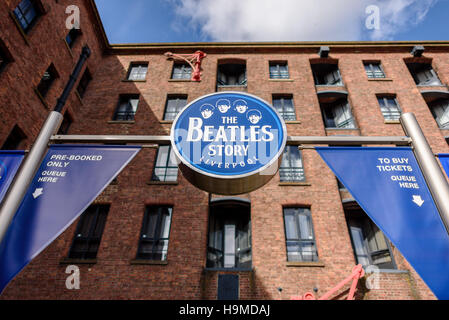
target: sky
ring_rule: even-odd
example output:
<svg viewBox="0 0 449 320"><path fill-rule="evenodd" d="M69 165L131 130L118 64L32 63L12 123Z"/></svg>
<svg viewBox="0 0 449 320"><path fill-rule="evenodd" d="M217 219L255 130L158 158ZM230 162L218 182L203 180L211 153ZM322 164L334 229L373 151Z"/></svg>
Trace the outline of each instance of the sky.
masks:
<svg viewBox="0 0 449 320"><path fill-rule="evenodd" d="M366 41L449 40L449 0L125 0L95 0L110 43L114 44L129 43L209 42L294 41Z"/></svg>

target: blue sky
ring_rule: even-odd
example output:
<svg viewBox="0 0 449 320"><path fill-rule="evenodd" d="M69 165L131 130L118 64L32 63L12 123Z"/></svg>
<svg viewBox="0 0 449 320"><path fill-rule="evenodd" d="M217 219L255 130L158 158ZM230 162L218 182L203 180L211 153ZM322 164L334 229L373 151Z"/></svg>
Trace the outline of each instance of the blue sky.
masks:
<svg viewBox="0 0 449 320"><path fill-rule="evenodd" d="M125 43L201 42L210 41L338 41L377 40L448 40L449 22L447 16L449 12L449 0L316 0L312 1L298 0L128 0L96 0L97 5L110 42L114 44Z"/></svg>

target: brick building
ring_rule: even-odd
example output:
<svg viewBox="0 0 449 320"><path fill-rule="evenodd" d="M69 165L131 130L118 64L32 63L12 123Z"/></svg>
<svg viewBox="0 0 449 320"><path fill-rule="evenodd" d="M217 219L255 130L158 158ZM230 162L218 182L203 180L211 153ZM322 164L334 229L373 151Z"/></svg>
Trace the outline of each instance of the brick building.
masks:
<svg viewBox="0 0 449 320"><path fill-rule="evenodd" d="M245 91L271 102L284 118L290 136L352 135L357 136L404 136L398 117L402 111L415 113L434 152L448 152L449 64L449 42L229 43L197 43L112 45L108 43L94 2L89 0L4 0L0 4L0 146L4 149L28 149L69 78L83 45L87 44L92 52L63 111L65 120L59 132L66 134L169 135L173 118L184 105L203 95L219 91ZM14 279L0 299L216 299L217 295L238 293L239 299L286 299L315 289L319 297L348 275L357 263L379 266L379 289L368 289L363 284L359 285L358 299L435 299L434 295L396 249L375 226L339 182L314 150L288 147L279 173L264 187L251 193L234 197L224 197L206 193L192 186L178 171L168 145L143 150L82 216ZM181 61L168 60L164 52L191 53L200 50L208 54L202 63L202 78L200 82L191 81L191 67ZM67 30L65 8L73 4L80 8L81 30ZM67 265L80 267L80 290L68 290L65 286Z"/></svg>

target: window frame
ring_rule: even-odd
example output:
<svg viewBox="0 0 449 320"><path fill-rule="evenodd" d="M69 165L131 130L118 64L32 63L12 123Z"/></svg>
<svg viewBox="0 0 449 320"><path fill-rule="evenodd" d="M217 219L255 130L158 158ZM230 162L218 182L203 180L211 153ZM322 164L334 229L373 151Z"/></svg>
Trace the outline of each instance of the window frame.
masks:
<svg viewBox="0 0 449 320"><path fill-rule="evenodd" d="M26 135L20 127L16 124L11 130L2 145L0 149L1 150L20 150L27 139ZM11 143L13 143L14 147L10 147ZM15 138L18 137L18 139Z"/></svg>
<svg viewBox="0 0 449 320"><path fill-rule="evenodd" d="M402 111L399 104L396 96L388 95L376 95L377 100L380 107L380 110L383 116L385 121L399 121L402 113ZM397 118L392 118L391 115L395 113L391 111L389 100L391 99L394 100L395 104L394 107L396 107L399 114ZM384 107L388 109L390 114L389 118L387 118L385 113L382 110L382 106L380 100L383 100L384 106Z"/></svg>
<svg viewBox="0 0 449 320"><path fill-rule="evenodd" d="M386 74L384 68L383 70L382 63L379 61L363 61L363 63L366 75L367 75L368 79L384 79L386 78ZM382 76L376 76L376 72L380 72L375 70L374 66L377 66L382 74ZM367 68L367 66L370 70L368 72Z"/></svg>
<svg viewBox="0 0 449 320"><path fill-rule="evenodd" d="M364 249L366 252L366 258L369 262L369 265L373 265L379 267L380 270L397 270L398 268L397 264L394 257L389 239L385 235L375 224L364 212L360 212L356 213L353 213L348 217L346 217L348 229L355 259L358 264L362 264L359 260L359 256L356 251L355 241L354 238L352 228L357 228L361 230L363 239L362 241ZM375 251L371 251L369 246L365 232L365 228L364 223L366 222L370 223L370 227L374 226L380 232L384 239L387 248L385 249ZM373 264L373 256L381 254L387 251L391 259L391 268L382 268L377 265ZM351 224L352 222L356 222L352 225Z"/></svg>
<svg viewBox="0 0 449 320"><path fill-rule="evenodd" d="M281 80L290 79L289 67L288 66L288 61L270 61L269 64L269 78L273 80ZM281 67L285 67L286 68L286 72L281 71ZM276 68L276 72L274 74L272 71L272 67Z"/></svg>
<svg viewBox="0 0 449 320"><path fill-rule="evenodd" d="M142 62L136 61L130 63L126 77L126 81L131 81L138 82L140 81L145 82L147 78L149 67L149 63L147 62ZM133 74L133 68L135 68L138 67L138 71L137 74L140 75L144 74L144 78L130 78ZM140 72L145 68L145 72Z"/></svg>
<svg viewBox="0 0 449 320"><path fill-rule="evenodd" d="M136 255L136 260L153 261L160 261L164 262L168 260L168 252L170 241L171 229L173 214L173 206L167 205L160 206L156 205L146 205L145 210L144 217L143 217L139 239L138 247ZM160 238L159 236L152 238L148 238L144 232L148 229L148 225L151 213L151 209L157 209L156 225L155 226L154 235L161 235L161 229L163 209L168 209L169 211L168 238ZM154 256L158 254L155 249L160 241L167 241L167 246L165 255L165 259L163 259L163 253L161 253L161 259L155 259ZM142 246L144 242L153 242L152 247L151 253L149 253L150 257L144 257L142 251Z"/></svg>
<svg viewBox="0 0 449 320"><path fill-rule="evenodd" d="M55 82L59 77L59 75L53 63L51 63L42 76L40 81L36 88L37 92L41 95L42 98L45 98L50 91L53 86ZM49 80L45 80L44 78L47 72L50 75L51 79Z"/></svg>
<svg viewBox="0 0 449 320"><path fill-rule="evenodd" d="M164 111L163 120L166 121L173 121L179 113L187 104L188 99L188 95L180 94L168 94L167 97ZM169 101L173 101L171 100L177 100L175 109L178 111L176 113L172 112L167 112L168 108ZM167 119L167 114L174 114L174 117L170 119ZM184 101L185 99L185 103L180 109L179 107L180 101Z"/></svg>
<svg viewBox="0 0 449 320"><path fill-rule="evenodd" d="M110 204L95 204L88 207L83 213L80 218L78 222L72 242L71 246L68 253L68 259L85 260L89 260L96 259L97 257L107 220L110 209ZM93 220L94 221L89 227L88 235L85 237L80 237L81 233L80 233L88 213L92 212L88 210L96 211L92 214L94 215ZM87 249L83 251L75 251L75 246L81 241L87 241ZM94 237L94 232L98 225L99 221L100 215L103 220L102 223L102 228L99 237ZM89 250L92 245L97 245L97 248L95 252L94 257L86 256L91 253ZM81 257L75 256L74 257L75 253L81 255Z"/></svg>
<svg viewBox="0 0 449 320"><path fill-rule="evenodd" d="M8 65L14 61L14 60L6 45L5 44L1 38L0 41L0 74L6 69Z"/></svg>
<svg viewBox="0 0 449 320"><path fill-rule="evenodd" d="M443 83L442 83L440 78L434 68L433 69L432 61L428 61L430 62L416 62L406 63L408 69L417 87L434 87L443 86ZM428 81L424 82L424 83L419 80L419 74L423 73L426 72L430 72L432 76ZM429 83L430 82L438 82L433 84Z"/></svg>
<svg viewBox="0 0 449 320"><path fill-rule="evenodd" d="M238 87L247 87L248 78L247 77L247 68L246 61L243 62L245 63L222 62L218 64L216 82L217 88ZM237 66L242 66L243 72L239 73L233 73L228 70L224 70L228 72L223 72L222 68L237 68ZM235 79L235 84L229 84L231 74ZM221 75L223 75L226 79L226 81L223 81ZM240 80L241 77L244 80Z"/></svg>
<svg viewBox="0 0 449 320"><path fill-rule="evenodd" d="M138 107L140 103L140 95L138 94L122 94L120 95L119 96L119 100L114 112L113 119L112 121L135 121L135 117L137 113ZM125 99L127 99L127 106L131 106L131 112L127 107L127 111L122 111L124 112L119 111L120 107L124 104L125 104ZM134 107L131 103L131 100L137 100L137 104L135 109L134 111ZM123 114L125 118L123 119L118 117L121 117L120 113L124 113Z"/></svg>
<svg viewBox="0 0 449 320"><path fill-rule="evenodd" d="M304 161L301 150L300 150L298 146L293 146L287 145L284 151L283 157L279 168L279 172L280 182L283 183L295 183L295 182L299 183L303 183L307 181L306 178L304 165ZM284 158L287 151L290 154L289 150L292 149L297 149L299 154L299 158L303 167L299 168L292 166L292 160L290 157L288 161L289 162L289 166L287 167L283 167ZM287 179L283 178L283 171L288 170L288 174L289 173L293 175L297 174L294 169L297 169L299 175L302 175L302 179L296 180L298 179Z"/></svg>
<svg viewBox="0 0 449 320"><path fill-rule="evenodd" d="M174 166L170 166L170 160L174 160L176 163L176 157L173 150L171 145L160 145L158 148L155 159L151 181L153 182L164 183L176 183L178 180L179 173L179 169L178 165ZM157 165L161 152L161 148L165 148L168 147L168 149L167 158L165 162L165 166L159 166ZM176 167L176 180L167 180L167 177L171 177L166 173L171 169L175 169ZM156 170L160 169L164 169L164 180L156 179L157 175L156 176Z"/></svg>
<svg viewBox="0 0 449 320"><path fill-rule="evenodd" d="M339 98L332 102L320 102L320 106L325 129L335 129L350 130L357 129L356 120L352 111L351 106L347 98ZM336 122L336 114L335 109L343 106L343 101L346 101L345 105L347 109L351 116L352 117L342 122L352 123L352 128L351 126L347 127L343 127L339 126ZM333 116L332 119L328 117L328 112L332 112ZM333 126L328 126L332 120Z"/></svg>
<svg viewBox="0 0 449 320"><path fill-rule="evenodd" d="M438 99L428 104L429 108L434 119L440 129L449 129L449 119L446 123L442 123L440 122L441 116L437 116L437 114L435 110L437 108L444 108L442 116L446 115L449 117L449 98L441 98L443 99Z"/></svg>
<svg viewBox="0 0 449 320"><path fill-rule="evenodd" d="M272 97L273 106L285 121L297 121L296 109L295 106L294 102L293 95L279 94L274 94ZM285 112L286 108L285 100L290 100L292 105L293 111L293 113L289 112ZM274 101L280 101L282 111L275 106L276 102Z"/></svg>
<svg viewBox="0 0 449 320"><path fill-rule="evenodd" d="M93 80L93 78L91 74L89 68L88 70L87 66L80 80L76 89L77 92L80 97L83 98L91 81ZM80 88L82 89L80 92Z"/></svg>
<svg viewBox="0 0 449 320"><path fill-rule="evenodd" d="M341 87L344 86L343 77L342 79L342 74L341 74L338 62L333 62L335 63L311 63L311 67L315 86ZM328 75L333 75L334 79L335 77L336 72L338 75L338 82L331 83L327 82L321 81L321 79L325 79ZM335 69L336 70L328 71L330 70L325 71L321 70L326 66L330 69L331 69L332 65Z"/></svg>
<svg viewBox="0 0 449 320"><path fill-rule="evenodd" d="M69 32L64 39L66 42L69 48L72 49L75 45L77 42L77 41L82 34L81 29L73 28L69 31ZM66 40L70 37L71 41L70 42Z"/></svg>
<svg viewBox="0 0 449 320"><path fill-rule="evenodd" d="M192 67L189 63L180 61L175 61L173 64L170 80L179 80L188 81L192 79L192 74L193 72ZM180 71L176 71L178 67L182 67ZM180 76L175 77L176 74L179 74ZM186 69L187 70L189 71L187 73Z"/></svg>
<svg viewBox="0 0 449 320"><path fill-rule="evenodd" d="M43 6L41 0L21 0L17 5L12 11L12 14L18 26L22 32L27 36L36 24L41 16L45 13L45 11ZM26 16L29 10L25 11L27 12L22 11L21 4L25 2L31 3L27 9L32 8L35 12L35 14L30 22ZM22 24L25 19L26 25Z"/></svg>
<svg viewBox="0 0 449 320"><path fill-rule="evenodd" d="M319 256L316 235L314 228L312 213L310 207L300 206L290 206L288 207L283 207L284 232L285 240L286 252L287 262L297 262L304 263L302 262L311 263L309 262L315 263L320 261ZM286 211L289 210L295 210L295 215L294 216L299 237L300 235L300 224L299 215L305 213L310 222L310 228L309 232L311 232L313 236L313 239L308 239L296 238L298 239L290 238L292 239L287 238L287 230ZM295 252L301 256L301 260L290 260L289 257L288 242L297 242L298 244L310 242L313 243L313 247L315 252L312 253L312 260L304 260L303 255L301 251Z"/></svg>

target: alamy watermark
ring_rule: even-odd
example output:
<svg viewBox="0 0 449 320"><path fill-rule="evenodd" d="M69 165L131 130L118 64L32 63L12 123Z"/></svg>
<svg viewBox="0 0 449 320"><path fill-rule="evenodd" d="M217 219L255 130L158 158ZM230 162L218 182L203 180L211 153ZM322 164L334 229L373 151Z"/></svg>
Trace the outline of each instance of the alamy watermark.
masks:
<svg viewBox="0 0 449 320"><path fill-rule="evenodd" d="M365 9L365 13L368 15L365 21L365 25L368 30L380 30L380 9L378 6L374 5L370 5Z"/></svg>
<svg viewBox="0 0 449 320"><path fill-rule="evenodd" d="M64 12L69 15L66 19L66 28L70 30L75 29L80 29L80 10L78 6L74 5L71 5L66 7L66 11Z"/></svg>
<svg viewBox="0 0 449 320"><path fill-rule="evenodd" d="M65 284L67 289L70 290L79 290L80 288L80 270L78 266L74 265L70 265L66 267L65 273L70 275L66 278Z"/></svg>

